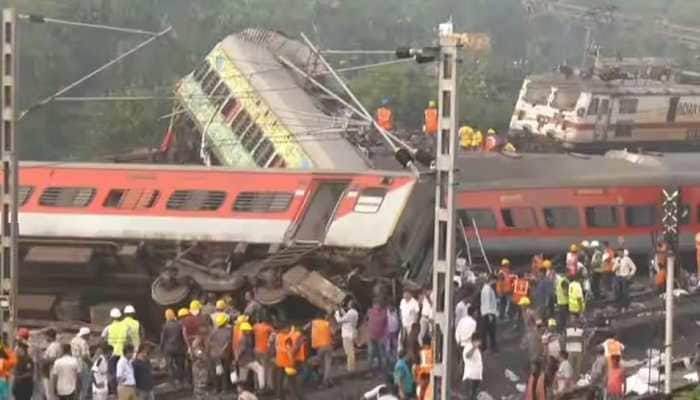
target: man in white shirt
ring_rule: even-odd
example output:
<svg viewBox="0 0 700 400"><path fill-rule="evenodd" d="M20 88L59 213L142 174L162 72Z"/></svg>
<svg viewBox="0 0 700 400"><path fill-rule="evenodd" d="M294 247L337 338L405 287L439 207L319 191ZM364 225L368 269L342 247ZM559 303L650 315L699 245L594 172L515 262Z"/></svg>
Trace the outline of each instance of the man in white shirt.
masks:
<svg viewBox="0 0 700 400"><path fill-rule="evenodd" d="M479 392L479 388L483 379L483 366L480 349L481 341L478 333L474 333L469 341L464 348L463 352L464 370L462 379L465 385L465 391L468 400L476 400Z"/></svg>
<svg viewBox="0 0 700 400"><path fill-rule="evenodd" d="M40 370L42 377L42 382L45 396L47 400L53 400L56 398L54 390L51 383L50 374L54 363L63 353L61 344L57 339L57 331L50 327L45 333L49 343L42 356L40 366L41 366Z"/></svg>
<svg viewBox="0 0 700 400"><path fill-rule="evenodd" d="M401 323L402 327L399 342L400 349L404 348L406 339L410 333L413 325L419 323L420 305L409 290L404 290L403 297L400 303L399 307Z"/></svg>
<svg viewBox="0 0 700 400"><path fill-rule="evenodd" d="M132 362L132 358L134 354L134 347L130 344L126 344L124 347L123 354L118 361L116 371L117 390L118 400L136 400L135 376Z"/></svg>
<svg viewBox="0 0 700 400"><path fill-rule="evenodd" d="M487 282L483 285L480 296L480 305L482 328L482 336L484 340L484 351L490 347L494 352L497 351L496 336L496 321L498 313L498 301L493 287L496 281L495 276L490 276Z"/></svg>
<svg viewBox="0 0 700 400"><path fill-rule="evenodd" d="M65 343L62 347L63 355L57 359L53 364L50 375L52 389L59 400L76 400L80 389L80 367L78 362L71 354L71 346Z"/></svg>
<svg viewBox="0 0 700 400"><path fill-rule="evenodd" d="M92 376L92 390L93 400L107 400L108 396L109 372L108 364L112 354L113 349L111 345L104 343L100 353L97 357L91 368Z"/></svg>
<svg viewBox="0 0 700 400"><path fill-rule="evenodd" d="M628 297L628 287L629 283L636 274L637 268L634 262L629 255L629 251L625 249L617 258L616 256L613 266L613 272L615 275L615 296L621 309L628 307L629 300Z"/></svg>
<svg viewBox="0 0 700 400"><path fill-rule="evenodd" d="M425 289L422 295L421 304L420 324L419 339L421 346L426 346L431 343L425 341L426 338L432 337L432 330L433 312L431 294L431 289Z"/></svg>
<svg viewBox="0 0 700 400"><path fill-rule="evenodd" d="M473 317L476 312L473 307L469 307L468 312L459 322L455 330L455 339L459 346L463 348L471 342L471 336L475 333L477 326L476 320Z"/></svg>
<svg viewBox="0 0 700 400"><path fill-rule="evenodd" d="M354 342L357 335L357 326L359 315L352 300L350 300L347 305L347 310L338 309L335 313L335 319L341 327L341 334L344 352L346 353L347 369L350 372L355 371L356 367Z"/></svg>
<svg viewBox="0 0 700 400"><path fill-rule="evenodd" d="M454 316L455 326L458 325L462 318L468 314L469 303L467 299L463 298L456 304L455 308L455 312Z"/></svg>
<svg viewBox="0 0 700 400"><path fill-rule="evenodd" d="M72 356L78 361L81 372L81 388L80 399L86 399L90 390L90 381L89 379L90 375L91 359L89 346L86 339L90 336L90 329L86 327L82 327L76 336L72 339L70 344Z"/></svg>

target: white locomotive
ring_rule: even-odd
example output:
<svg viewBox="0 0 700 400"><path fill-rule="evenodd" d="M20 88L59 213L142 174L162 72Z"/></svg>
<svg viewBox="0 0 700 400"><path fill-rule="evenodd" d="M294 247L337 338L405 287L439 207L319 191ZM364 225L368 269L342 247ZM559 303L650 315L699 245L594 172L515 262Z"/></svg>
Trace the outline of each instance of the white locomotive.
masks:
<svg viewBox="0 0 700 400"><path fill-rule="evenodd" d="M692 73L673 74L671 67L651 62L635 64L621 60L614 65L596 66L595 73L577 74L567 67L560 73L531 76L524 81L510 124L509 136L521 149L538 151L554 148L562 148L568 151L601 152L614 148L669 150L688 150L700 146L700 87L690 83L698 76ZM644 66L635 72L629 72L629 65Z"/></svg>

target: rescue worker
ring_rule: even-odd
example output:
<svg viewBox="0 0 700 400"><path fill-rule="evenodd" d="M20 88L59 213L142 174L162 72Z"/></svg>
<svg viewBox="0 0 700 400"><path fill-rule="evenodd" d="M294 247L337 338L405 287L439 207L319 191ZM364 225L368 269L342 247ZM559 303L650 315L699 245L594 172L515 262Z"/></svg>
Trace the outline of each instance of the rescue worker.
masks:
<svg viewBox="0 0 700 400"><path fill-rule="evenodd" d="M522 318L522 324L526 330L530 330L535 329L536 325L537 319L535 311L531 307L531 300L527 297L523 297L519 300L518 305L520 306Z"/></svg>
<svg viewBox="0 0 700 400"><path fill-rule="evenodd" d="M576 320L584 314L585 310L585 300L582 286L580 282L580 277L576 277L576 279L571 280L569 283L568 295L569 303L569 312L571 320Z"/></svg>
<svg viewBox="0 0 700 400"><path fill-rule="evenodd" d="M216 327L216 322L218 319L219 315L226 315L228 318L229 323L231 321L229 313L227 311L228 306L225 300L221 299L220 299L216 301L215 306L215 310L210 316L212 324L212 325Z"/></svg>
<svg viewBox="0 0 700 400"><path fill-rule="evenodd" d="M263 365L258 362L255 356L255 341L253 333L253 328L247 319L245 319L237 325L240 333L236 347L236 352L234 356L235 363L239 371L239 381L243 382L248 381L248 376L252 371L256 377L257 387L261 389L265 388L265 377Z"/></svg>
<svg viewBox="0 0 700 400"><path fill-rule="evenodd" d="M332 315L328 314L325 318L317 318L311 321L311 348L316 351L317 355L321 361L323 373L322 380L322 385L331 386L330 378L332 363L333 343L331 321ZM381 353L380 352L379 361L380 367L382 363ZM372 358L370 355L370 363L372 362Z"/></svg>
<svg viewBox="0 0 700 400"><path fill-rule="evenodd" d="M199 317L202 305L198 300L192 300L189 309L186 314L181 320L183 331L183 335L188 346L188 348L191 346L195 338L199 335L200 329L202 325L202 321Z"/></svg>
<svg viewBox="0 0 700 400"><path fill-rule="evenodd" d="M625 371L621 361L621 356L617 354L611 354L611 361L607 369L606 390L605 396L606 400L621 400L625 397L626 389L626 384Z"/></svg>
<svg viewBox="0 0 700 400"><path fill-rule="evenodd" d="M573 320L567 328L565 337L566 341L565 350L569 355L569 359L574 370L574 376L578 376L581 371L581 363L583 358L584 346L584 335L583 324L578 320Z"/></svg>
<svg viewBox="0 0 700 400"><path fill-rule="evenodd" d="M548 273L552 268L552 264L550 260L546 259L542 263L541 269L538 273L538 277L534 295L538 318L544 321L550 318L551 312L551 301L554 295L554 286L553 281L548 278Z"/></svg>
<svg viewBox="0 0 700 400"><path fill-rule="evenodd" d="M502 319L507 318L509 314L514 285L513 286L514 277L510 269L510 260L506 258L503 258L498 272L498 277L496 285L496 293L498 297L499 307L499 318Z"/></svg>
<svg viewBox="0 0 700 400"><path fill-rule="evenodd" d="M0 399L10 399L11 395L11 382L14 368L17 363L17 358L13 350L0 344Z"/></svg>
<svg viewBox="0 0 700 400"><path fill-rule="evenodd" d="M523 308L521 302L522 304L523 299L527 299L526 301L528 308L530 304L529 291L530 283L528 279L519 277L516 276L514 281L513 288L514 286L512 300L513 298L513 304L518 305L516 318L518 323L517 322L516 327L519 327L521 321L525 321L524 316L522 313Z"/></svg>
<svg viewBox="0 0 700 400"><path fill-rule="evenodd" d="M420 351L420 357L414 368L414 373L415 381L418 383L417 388L417 399L421 400L431 400L433 397L433 389L431 383L431 377L433 369L434 360L433 359L433 353L431 345L425 345Z"/></svg>
<svg viewBox="0 0 700 400"><path fill-rule="evenodd" d="M198 332L193 338L189 350L189 355L191 360L192 370L193 394L195 400L205 400L210 398L208 391L208 384L210 380L209 372L211 363L209 342L208 338L209 334L209 329L208 325L199 325Z"/></svg>
<svg viewBox="0 0 700 400"><path fill-rule="evenodd" d="M604 350L604 354L606 358L608 363L608 367L610 367L612 362L611 357L615 355L621 357L623 352L625 348L624 344L619 340L619 336L613 332L601 345Z"/></svg>
<svg viewBox="0 0 700 400"><path fill-rule="evenodd" d="M517 149L516 148L511 142L507 142L504 146L502 150L502 152L511 153L517 153Z"/></svg>
<svg viewBox="0 0 700 400"><path fill-rule="evenodd" d="M428 108L424 111L424 123L423 130L425 134L431 137L435 137L437 133L438 127L438 112L437 105L435 101L431 100L428 104Z"/></svg>
<svg viewBox="0 0 700 400"><path fill-rule="evenodd" d="M376 116L378 125L387 131L391 132L394 128L394 118L393 111L389 103L390 103L388 98L386 98L381 101L381 106L377 109Z"/></svg>
<svg viewBox="0 0 700 400"><path fill-rule="evenodd" d="M547 358L558 358L561 350L561 340L562 338L559 332L556 320L551 317L547 322L547 329L542 336L543 345Z"/></svg>
<svg viewBox="0 0 700 400"><path fill-rule="evenodd" d="M113 308L110 312L111 323L103 330L101 337L107 340L107 341L113 348L113 354L118 357L123 356L123 350L125 345L130 342L133 338L129 324L123 323L121 311L117 308Z"/></svg>
<svg viewBox="0 0 700 400"><path fill-rule="evenodd" d="M568 294L569 286L569 282L567 278L561 274L557 274L555 282L555 289L557 325L560 333L564 332L568 323L569 315L569 299Z"/></svg>
<svg viewBox="0 0 700 400"><path fill-rule="evenodd" d="M578 272L579 257L578 248L577 244L571 244L569 250L566 255L566 273L568 278L571 279L577 276Z"/></svg>
<svg viewBox="0 0 700 400"><path fill-rule="evenodd" d="M597 240L593 240L590 244L591 252L590 270L592 274L591 283L591 287L594 298L599 299L601 296L601 289L603 270L603 261L604 251L600 248L600 244Z"/></svg>
<svg viewBox="0 0 700 400"><path fill-rule="evenodd" d="M286 332L279 332L276 336L275 346L276 352L276 364L278 367L278 382L274 383L277 393L277 398L282 399L286 399L285 387L291 391L292 396L296 399L302 399L298 371L298 367L305 362L308 355L308 348L306 340L302 334L294 325Z"/></svg>
<svg viewBox="0 0 700 400"><path fill-rule="evenodd" d="M655 257L654 262L654 267L656 274L655 282L657 291L658 293L662 293L665 291L667 270L666 270L669 248L669 246L667 242L663 240L659 240L657 244Z"/></svg>
<svg viewBox="0 0 700 400"><path fill-rule="evenodd" d="M214 390L219 393L225 392L228 389L231 359L231 328L228 322L228 315L224 313L219 313L216 318L215 326L209 336L210 348L210 355L213 363L214 371L213 381L214 385Z"/></svg>
<svg viewBox="0 0 700 400"><path fill-rule="evenodd" d="M474 132L473 128L469 126L465 125L465 126L460 127L459 132L460 140L460 144L463 149L468 150L472 150L472 143Z"/></svg>
<svg viewBox="0 0 700 400"><path fill-rule="evenodd" d="M266 389L272 389L272 384L274 367L274 363L272 362L270 344L273 332L273 328L266 318L263 318L253 325L253 333L255 340L255 353L257 359L263 367Z"/></svg>
<svg viewBox="0 0 700 400"><path fill-rule="evenodd" d="M129 327L130 335L130 340L135 349L139 349L141 343L144 337L144 331L140 322L136 318L136 313L135 309L132 305L128 305L124 307L123 313L124 315L123 322Z"/></svg>
<svg viewBox="0 0 700 400"><path fill-rule="evenodd" d="M161 330L160 343L160 352L165 355L167 368L171 382L178 388L183 381L186 351L186 345L182 331L182 327L175 314L174 310L168 308L165 312L165 322ZM183 308L179 311L182 318L188 314L188 310Z"/></svg>
<svg viewBox="0 0 700 400"><path fill-rule="evenodd" d="M484 151L488 152L492 152L497 150L496 149L498 145L498 139L494 130L490 128L488 128L486 136L484 146Z"/></svg>
<svg viewBox="0 0 700 400"><path fill-rule="evenodd" d="M480 295L480 308L481 322L480 326L482 331L482 336L484 339L482 343L482 350L486 350L490 348L493 352L497 352L496 333L496 321L498 312L497 299L493 287L495 283L495 278L492 274L483 286Z"/></svg>
<svg viewBox="0 0 700 400"><path fill-rule="evenodd" d="M476 130L472 137L472 141L471 144L472 150L478 151L482 150L483 147L484 137L483 133L479 130Z"/></svg>
<svg viewBox="0 0 700 400"><path fill-rule="evenodd" d="M613 269L615 256L615 252L609 242L603 240L602 245L603 249L602 272L602 286L607 293L612 292L612 285Z"/></svg>

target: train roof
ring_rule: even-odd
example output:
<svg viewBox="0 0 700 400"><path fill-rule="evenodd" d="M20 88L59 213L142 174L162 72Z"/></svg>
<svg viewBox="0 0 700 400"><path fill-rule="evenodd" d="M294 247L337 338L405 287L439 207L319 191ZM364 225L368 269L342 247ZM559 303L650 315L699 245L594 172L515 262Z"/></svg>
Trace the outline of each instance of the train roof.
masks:
<svg viewBox="0 0 700 400"><path fill-rule="evenodd" d="M638 95L659 94L669 95L674 94L685 94L700 95L700 87L696 85L678 83L670 81L666 82L651 79L617 80L605 81L597 77L593 77L585 79L575 75L567 79L563 74L551 73L546 74L532 75L527 78L529 87L556 87L562 89L576 90L586 92L593 92L597 94Z"/></svg>
<svg viewBox="0 0 700 400"><path fill-rule="evenodd" d="M261 168L249 169L220 166L157 164L117 163L62 162L22 161L20 165L20 170L30 168L65 169L121 170L159 172L188 172L195 173L210 172L256 174L316 175L366 175L396 177L415 176L410 172L405 170L367 169L358 170L344 169L302 169L280 168Z"/></svg>
<svg viewBox="0 0 700 400"><path fill-rule="evenodd" d="M458 161L458 178L460 190L466 191L532 188L582 187L603 187L625 185L633 186L656 185L669 185L700 184L700 153L683 153L648 155L641 155L619 151L613 151L603 155L539 154L505 155L496 153L474 154L468 153L461 156Z"/></svg>

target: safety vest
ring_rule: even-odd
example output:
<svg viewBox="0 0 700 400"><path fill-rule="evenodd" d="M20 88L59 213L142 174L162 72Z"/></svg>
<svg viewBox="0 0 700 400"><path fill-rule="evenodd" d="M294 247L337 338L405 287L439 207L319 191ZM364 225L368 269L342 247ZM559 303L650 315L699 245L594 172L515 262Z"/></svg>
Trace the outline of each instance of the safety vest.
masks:
<svg viewBox="0 0 700 400"><path fill-rule="evenodd" d="M438 128L438 112L437 108L427 108L424 113L425 133L432 136L436 135Z"/></svg>
<svg viewBox="0 0 700 400"><path fill-rule="evenodd" d="M141 339L140 333L141 325L138 321L131 317L127 315L122 322L128 326L130 330L130 339L133 346L136 351L140 345L140 337Z"/></svg>
<svg viewBox="0 0 700 400"><path fill-rule="evenodd" d="M498 274L498 280L496 284L496 291L499 296L507 295L513 293L513 277L508 268L504 268L502 267Z"/></svg>
<svg viewBox="0 0 700 400"><path fill-rule="evenodd" d="M128 337L129 326L122 321L113 321L109 326L108 330L107 343L113 347L113 354L119 356L123 356L124 347L129 338Z"/></svg>
<svg viewBox="0 0 700 400"><path fill-rule="evenodd" d="M472 147L476 148L481 147L482 147L483 143L483 135L481 131L478 131L473 134L472 139Z"/></svg>
<svg viewBox="0 0 700 400"><path fill-rule="evenodd" d="M521 298L528 296L529 288L529 280L522 278L516 278L514 285L513 298L514 304L518 304Z"/></svg>
<svg viewBox="0 0 700 400"><path fill-rule="evenodd" d="M563 288L563 283L568 281L567 279L560 275L556 275L555 285L555 294L558 306L568 306L569 302L568 291Z"/></svg>
<svg viewBox="0 0 700 400"><path fill-rule="evenodd" d="M585 301L583 295L583 290L581 284L577 281L572 281L569 285L568 298L569 296L569 311L572 313L578 314L585 311Z"/></svg>
<svg viewBox="0 0 700 400"><path fill-rule="evenodd" d="M293 360L289 356L287 348L287 344L290 335L289 332L278 332L276 337L275 346L276 353L275 360L276 366L280 368L293 368L294 364Z"/></svg>
<svg viewBox="0 0 700 400"><path fill-rule="evenodd" d="M311 324L311 347L314 349L322 349L326 348L331 347L332 343L332 338L330 322L322 319L313 320Z"/></svg>
<svg viewBox="0 0 700 400"><path fill-rule="evenodd" d="M269 351L269 339L272 332L272 326L266 323L261 322L254 324L253 328L255 343L255 349L256 353L261 354L267 354Z"/></svg>
<svg viewBox="0 0 700 400"><path fill-rule="evenodd" d="M472 128L468 126L464 126L459 129L460 141L460 143L463 148L471 148L472 144L472 138L474 133Z"/></svg>
<svg viewBox="0 0 700 400"><path fill-rule="evenodd" d="M4 359L0 359L0 378L7 379L11 377L13 370L17 363L17 358L14 352L10 348L5 348L5 352L8 358Z"/></svg>
<svg viewBox="0 0 700 400"><path fill-rule="evenodd" d="M515 147L512 143L508 142L507 142L503 149L504 152L509 152L514 153L517 151Z"/></svg>
<svg viewBox="0 0 700 400"><path fill-rule="evenodd" d="M393 114L392 110L388 107L380 107L377 111L377 121L379 125L383 128L388 131L392 131L394 127L393 126Z"/></svg>
<svg viewBox="0 0 700 400"><path fill-rule="evenodd" d="M240 327L241 323L236 323L238 324L235 324L232 330L232 351L234 355L238 352L238 350L240 347L243 337L242 331L241 331Z"/></svg>
<svg viewBox="0 0 700 400"><path fill-rule="evenodd" d="M420 363L416 367L414 374L416 381L418 381L422 374L432 374L433 366L433 353L432 348L425 348L420 351Z"/></svg>
<svg viewBox="0 0 700 400"><path fill-rule="evenodd" d="M300 346L294 355L293 353L293 359L301 363L305 362L308 357L308 345L304 342L301 347ZM290 333L289 337L290 341L291 349L297 348L299 341L303 339L300 331L296 331Z"/></svg>

